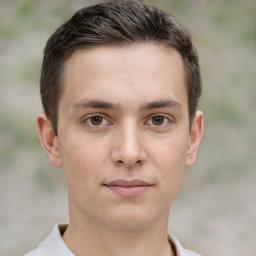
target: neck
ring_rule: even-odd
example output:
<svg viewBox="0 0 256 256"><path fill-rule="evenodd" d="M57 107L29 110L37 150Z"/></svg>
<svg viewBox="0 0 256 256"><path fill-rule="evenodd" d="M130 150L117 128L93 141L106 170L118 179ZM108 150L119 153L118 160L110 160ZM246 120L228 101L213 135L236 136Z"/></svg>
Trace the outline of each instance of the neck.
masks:
<svg viewBox="0 0 256 256"><path fill-rule="evenodd" d="M167 234L168 218L169 212L166 212L163 217L156 221L152 224L137 230L125 230L112 228L96 221L83 213L78 214L70 204L70 223L63 236L64 241L71 250L76 256L88 255L92 255L96 256L100 255L109 256L117 256L121 255L124 256L128 255L139 256L156 256L154 255L163 256L173 256L174 254L170 245L167 239Z"/></svg>

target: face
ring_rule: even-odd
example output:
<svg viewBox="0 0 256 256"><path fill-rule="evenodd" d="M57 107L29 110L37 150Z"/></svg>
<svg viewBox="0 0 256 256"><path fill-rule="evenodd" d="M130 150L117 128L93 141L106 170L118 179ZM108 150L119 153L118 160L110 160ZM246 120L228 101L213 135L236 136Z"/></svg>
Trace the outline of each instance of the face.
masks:
<svg viewBox="0 0 256 256"><path fill-rule="evenodd" d="M77 50L67 61L64 72L64 90L59 103L58 136L51 140L47 137L50 133L50 124L45 129L47 121L38 120L39 131L42 143L46 149L48 142L48 155L51 162L56 166L64 168L69 191L71 217L86 218L106 226L117 229L139 229L147 226L159 220L168 218L169 206L176 196L181 186L185 167L193 163L202 132L202 115L198 112L191 129L189 130L187 97L182 59L176 50L152 44L145 44L126 48L110 47L99 47L87 50Z"/></svg>

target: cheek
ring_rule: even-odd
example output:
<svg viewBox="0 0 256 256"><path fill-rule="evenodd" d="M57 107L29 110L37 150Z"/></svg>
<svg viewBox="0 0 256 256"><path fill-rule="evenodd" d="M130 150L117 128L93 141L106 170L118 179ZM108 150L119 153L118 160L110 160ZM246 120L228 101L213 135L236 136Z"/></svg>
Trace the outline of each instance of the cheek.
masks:
<svg viewBox="0 0 256 256"><path fill-rule="evenodd" d="M159 138L155 138L154 143L151 143L151 145L149 149L150 153L150 158L152 158L156 161L159 161L159 164L164 165L168 168L171 169L175 169L174 166L182 168L181 167L185 168L186 159L188 147L189 136L184 132L181 131L177 133L170 134L166 136L160 140Z"/></svg>
<svg viewBox="0 0 256 256"><path fill-rule="evenodd" d="M187 148L188 136L177 136L173 135L166 138L155 146L151 154L151 158L157 170L157 175L159 184L162 184L162 188L169 197L171 192L171 194L176 195L181 185L183 179L186 163Z"/></svg>
<svg viewBox="0 0 256 256"><path fill-rule="evenodd" d="M106 147L103 142L99 143L96 143L95 139L86 138L81 136L75 137L69 136L69 139L64 142L61 146L61 153L63 164L64 169L67 181L67 182L71 187L73 183L79 188L84 189L87 187L100 182L101 174L102 169L106 160Z"/></svg>
<svg viewBox="0 0 256 256"><path fill-rule="evenodd" d="M104 158L104 154L106 153L106 142L102 139L98 139L94 137L96 136L91 136L82 132L70 131L65 135L61 137L65 138L61 140L61 153L62 158L64 167L71 169L75 169L69 164L76 165L80 165L87 168L91 168L100 163L102 158Z"/></svg>

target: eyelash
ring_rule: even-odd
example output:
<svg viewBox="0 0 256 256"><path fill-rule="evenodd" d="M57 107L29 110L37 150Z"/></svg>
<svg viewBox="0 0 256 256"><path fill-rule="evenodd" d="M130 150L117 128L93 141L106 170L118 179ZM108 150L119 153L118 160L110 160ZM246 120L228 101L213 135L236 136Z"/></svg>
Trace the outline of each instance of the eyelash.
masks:
<svg viewBox="0 0 256 256"><path fill-rule="evenodd" d="M111 122L101 114L92 114L94 115L87 116L83 119L81 120L82 124L85 124L91 127L101 127L106 125L110 125L113 123ZM173 120L165 115L161 114L155 114L151 116L150 116L144 124L146 125L150 125L154 127L159 128L167 126L169 122L170 123L174 121ZM94 117L98 117L103 120L102 121L99 125L96 125L92 123L92 118L96 118ZM156 118L159 117L163 119L163 123L158 125L153 123L153 118Z"/></svg>
<svg viewBox="0 0 256 256"><path fill-rule="evenodd" d="M82 118L82 123L87 125L91 127L100 127L106 125L110 125L111 123L110 121L101 114L92 114L94 115L86 116L83 120ZM92 122L92 118L96 118L94 117L98 117L103 120L102 121L99 125L97 125L93 124Z"/></svg>
<svg viewBox="0 0 256 256"><path fill-rule="evenodd" d="M161 114L155 114L151 116L150 117L145 123L147 125L152 125L154 127L158 128L162 128L166 126L170 123L174 121L169 117L165 115ZM153 124L153 118L156 118L159 117L163 119L164 119L162 124L156 125L158 124Z"/></svg>

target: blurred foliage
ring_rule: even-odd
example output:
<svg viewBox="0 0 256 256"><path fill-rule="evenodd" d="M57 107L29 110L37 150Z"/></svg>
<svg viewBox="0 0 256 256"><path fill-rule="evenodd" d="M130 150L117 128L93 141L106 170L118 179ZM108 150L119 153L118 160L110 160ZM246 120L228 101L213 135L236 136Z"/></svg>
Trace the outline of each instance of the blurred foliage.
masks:
<svg viewBox="0 0 256 256"><path fill-rule="evenodd" d="M27 0L21 0L17 1L2 1L1 5L1 19L0 36L7 39L12 39L26 34L32 31L42 30L56 27L58 23L66 19L70 16L70 1L66 0L56 0L51 2L47 1ZM53 25L55 22L56 26ZM5 17L8 16L8 18Z"/></svg>
<svg viewBox="0 0 256 256"><path fill-rule="evenodd" d="M147 2L169 11L191 30L192 34L200 55L204 86L204 93L199 107L205 111L206 130L205 140L211 146L211 150L217 159L218 151L223 152L225 147L218 144L235 145L233 140L227 141L223 134L216 133L217 129L231 129L235 133L238 129L246 144L255 133L246 127L255 123L251 117L252 109L256 106L255 99L256 91L254 83L255 77L255 56L256 28L255 1L248 0L244 1L216 1L196 0L192 1L180 0L161 0L157 1L147 0ZM72 15L74 11L84 6L84 1L72 1L64 0L46 1L26 0L12 1L2 0L0 4L0 52L9 51L4 61L0 62L1 87L5 86L10 87L20 83L20 87L25 86L17 97L21 106L10 102L6 99L12 92L12 88L2 101L7 111L1 111L1 143L4 150L0 150L0 162L5 163L12 161L17 153L25 147L39 150L39 144L33 119L34 112L29 112L29 108L24 108L24 104L29 100L30 95L37 95L37 103L33 102L35 109L40 110L39 104L38 83L43 47L50 34L64 21ZM213 162L209 158L208 169L219 169L218 162L224 164L222 158ZM232 157L232 146L224 152L228 163L234 163ZM41 184L50 184L48 178L44 176L42 171L39 171L38 178L44 180ZM248 159L241 153L238 166L248 163ZM87 1L87 4L97 3L101 1ZM223 128L215 128L218 124ZM24 93L25 100L21 100ZM240 145L243 149L246 145Z"/></svg>
<svg viewBox="0 0 256 256"><path fill-rule="evenodd" d="M229 233L231 249L234 247L237 253L223 254L228 255L237 255L246 254L247 247L243 245L241 254L234 245L250 243L255 235L255 203L247 199L251 197L255 199L255 166L256 117L254 110L256 106L256 14L256 0L250 0L157 0L145 0L145 2L155 5L171 13L190 30L199 53L204 86L203 93L199 108L203 110L205 119L205 131L196 165L192 168L194 172L187 172L188 181L184 187L188 198L193 194L199 197L198 188L205 192L212 190L210 201L205 194L204 206L198 205L198 211L209 212L205 219L199 217L195 231L205 228L208 232L204 237L210 240L212 229L209 233L209 225L215 226L217 215L221 221L221 229L229 220L223 223L223 215L228 216L242 210L241 217L240 212L236 215L233 227L237 226L240 222L243 227L241 234ZM13 177L17 178L16 191L24 191L18 187L24 178L29 180L28 184L42 191L52 193L63 186L63 172L56 169L50 165L41 147L36 133L35 116L41 109L39 91L39 80L43 49L47 40L51 33L77 10L87 5L103 2L103 0L53 0L0 0L0 100L1 104L0 113L0 176L0 188L6 182L1 178L10 175L9 180L13 182ZM222 233L218 233L220 241L215 251L225 245ZM190 210L194 210L196 202L192 200L193 204ZM201 212L193 216L200 216ZM205 251L209 252L209 245ZM34 184L30 181L32 177Z"/></svg>

